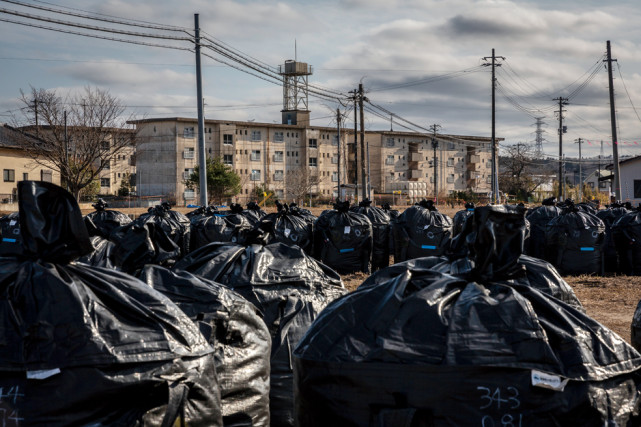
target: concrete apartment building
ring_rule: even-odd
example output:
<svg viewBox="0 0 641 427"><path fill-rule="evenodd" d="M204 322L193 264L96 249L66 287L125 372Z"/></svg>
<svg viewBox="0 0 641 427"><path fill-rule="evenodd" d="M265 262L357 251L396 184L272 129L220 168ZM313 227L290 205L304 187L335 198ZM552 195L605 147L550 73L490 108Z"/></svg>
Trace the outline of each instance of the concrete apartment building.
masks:
<svg viewBox="0 0 641 427"><path fill-rule="evenodd" d="M311 188L311 195L316 199L331 200L337 196L338 172L338 149L341 148L341 184L354 184L353 129L342 128L340 146L337 128L311 126L299 118L296 125L214 120L206 120L204 140L208 156L219 157L241 176L242 192L231 201L242 203L255 199L254 189L260 185L274 191L276 199L292 201L287 188L306 176L318 176L318 184ZM138 194L142 196L167 196L179 205L198 204L198 193L185 188L184 182L198 165L197 119L176 117L135 121L138 142L136 156ZM372 191L374 199L386 194L390 200L394 191L400 191L402 196L410 202L434 196L434 177L432 139L430 135L409 132L369 131L365 133L365 142L368 148ZM437 154L439 196L445 196L454 191L470 191L486 195L490 190L491 158L489 138L449 135L436 135L439 142ZM361 179L359 135L358 157L359 187Z"/></svg>
<svg viewBox="0 0 641 427"><path fill-rule="evenodd" d="M19 130L5 124L0 125L0 126L0 168L3 174L0 184L0 210L3 210L3 204L14 204L17 200L17 183L22 180L40 180L54 183L60 186L60 174L50 168L44 167L36 162L25 153L18 143L19 139L25 137ZM5 206L8 210L13 208L9 206Z"/></svg>

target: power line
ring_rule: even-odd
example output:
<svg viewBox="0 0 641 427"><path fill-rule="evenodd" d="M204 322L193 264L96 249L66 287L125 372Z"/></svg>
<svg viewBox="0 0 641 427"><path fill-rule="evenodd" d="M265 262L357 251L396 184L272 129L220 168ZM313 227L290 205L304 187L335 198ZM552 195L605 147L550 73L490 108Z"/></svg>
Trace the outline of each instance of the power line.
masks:
<svg viewBox="0 0 641 427"><path fill-rule="evenodd" d="M0 0L0 1L26 7L75 17L100 21L144 28L161 30L165 31L186 32L185 28L145 22L146 21L127 20L115 17L111 17L111 19L103 18L97 15L101 14L91 14L87 12L80 14L52 8L11 0ZM38 3L51 4L40 0ZM71 10L80 10L78 9L74 9L68 8Z"/></svg>

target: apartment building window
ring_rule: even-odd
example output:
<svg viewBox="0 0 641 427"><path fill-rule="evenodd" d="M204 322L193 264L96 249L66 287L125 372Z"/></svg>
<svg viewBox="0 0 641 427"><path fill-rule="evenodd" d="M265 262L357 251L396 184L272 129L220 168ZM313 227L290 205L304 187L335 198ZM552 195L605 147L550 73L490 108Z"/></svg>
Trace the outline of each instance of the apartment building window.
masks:
<svg viewBox="0 0 641 427"><path fill-rule="evenodd" d="M278 131L274 133L274 141L277 142L283 142L284 140L284 132L280 132Z"/></svg>
<svg viewBox="0 0 641 427"><path fill-rule="evenodd" d="M447 178L447 183L454 183L455 181L455 176L454 174L450 174Z"/></svg>
<svg viewBox="0 0 641 427"><path fill-rule="evenodd" d="M233 145L233 135L231 134L223 134L223 144L226 145Z"/></svg>
<svg viewBox="0 0 641 427"><path fill-rule="evenodd" d="M309 166L312 167L316 167L318 165L317 158L315 157L309 157Z"/></svg>
<svg viewBox="0 0 641 427"><path fill-rule="evenodd" d="M50 170L41 170L41 174L40 172L41 177L41 181L48 182L52 182L52 171Z"/></svg>
<svg viewBox="0 0 641 427"><path fill-rule="evenodd" d="M333 135L331 144L334 146L338 146L338 135Z"/></svg>
<svg viewBox="0 0 641 427"><path fill-rule="evenodd" d="M109 151L110 149L110 145L109 141L102 141L101 144L101 150L105 151Z"/></svg>
<svg viewBox="0 0 641 427"><path fill-rule="evenodd" d="M251 141L260 141L261 139L261 131L257 130L253 130L251 133Z"/></svg>
<svg viewBox="0 0 641 427"><path fill-rule="evenodd" d="M387 138L386 142L386 146L389 147L394 147L395 142L394 139L395 138Z"/></svg>
<svg viewBox="0 0 641 427"><path fill-rule="evenodd" d="M309 139L309 148L317 148L318 146L318 144L317 139L313 138L314 139Z"/></svg>
<svg viewBox="0 0 641 427"><path fill-rule="evenodd" d="M284 190L280 189L276 189L275 191L274 189L274 194L276 198L276 199L280 199L284 198Z"/></svg>
<svg viewBox="0 0 641 427"><path fill-rule="evenodd" d="M334 164L338 164L338 156L333 156L331 159L331 163Z"/></svg>
<svg viewBox="0 0 641 427"><path fill-rule="evenodd" d="M486 168L490 168L492 167L492 163L491 160L488 160L486 163Z"/></svg>
<svg viewBox="0 0 641 427"><path fill-rule="evenodd" d="M252 150L250 158L251 161L260 161L261 159L261 154L260 150Z"/></svg>
<svg viewBox="0 0 641 427"><path fill-rule="evenodd" d="M102 168L108 170L110 169L110 159L105 159L107 160L102 160Z"/></svg>
<svg viewBox="0 0 641 427"><path fill-rule="evenodd" d="M261 179L261 171L259 170L254 169L251 171L250 180L253 181L260 181Z"/></svg>
<svg viewBox="0 0 641 427"><path fill-rule="evenodd" d="M195 191L196 190L185 190L184 193L184 199L187 200L192 200L196 198Z"/></svg>
<svg viewBox="0 0 641 427"><path fill-rule="evenodd" d="M448 145L448 150L454 150L455 148L455 143L449 142Z"/></svg>
<svg viewBox="0 0 641 427"><path fill-rule="evenodd" d="M3 169L3 178L4 182L14 182L15 180L15 170L13 169Z"/></svg>
<svg viewBox="0 0 641 427"><path fill-rule="evenodd" d="M334 171L333 173L332 171L332 182L337 182L338 180L338 172Z"/></svg>
<svg viewBox="0 0 641 427"><path fill-rule="evenodd" d="M185 180L189 180L191 176L194 172L194 169L192 168L185 168L183 174L183 179Z"/></svg>
<svg viewBox="0 0 641 427"><path fill-rule="evenodd" d="M492 183L492 179L491 176L488 176L486 179L486 183L490 184Z"/></svg>
<svg viewBox="0 0 641 427"><path fill-rule="evenodd" d="M194 138L195 136L195 132L194 127L185 127L183 130L183 138Z"/></svg>
<svg viewBox="0 0 641 427"><path fill-rule="evenodd" d="M195 149L192 147L186 147L184 150L183 154L183 158L186 159L194 159L195 155Z"/></svg>
<svg viewBox="0 0 641 427"><path fill-rule="evenodd" d="M394 156L392 155L388 155L385 161L385 164L388 165L393 165L394 163Z"/></svg>
<svg viewBox="0 0 641 427"><path fill-rule="evenodd" d="M275 180L273 181L283 181L284 175L284 171L282 170L275 170L273 179Z"/></svg>
<svg viewBox="0 0 641 427"><path fill-rule="evenodd" d="M110 178L100 178L100 186L103 187L110 187Z"/></svg>
<svg viewBox="0 0 641 427"><path fill-rule="evenodd" d="M283 151L275 151L274 156L274 162L283 162Z"/></svg>
<svg viewBox="0 0 641 427"><path fill-rule="evenodd" d="M447 166L450 167L454 166L454 158L448 158L447 162Z"/></svg>
<svg viewBox="0 0 641 427"><path fill-rule="evenodd" d="M224 155L223 156L223 164L228 165L233 165L233 155L231 154L226 154Z"/></svg>

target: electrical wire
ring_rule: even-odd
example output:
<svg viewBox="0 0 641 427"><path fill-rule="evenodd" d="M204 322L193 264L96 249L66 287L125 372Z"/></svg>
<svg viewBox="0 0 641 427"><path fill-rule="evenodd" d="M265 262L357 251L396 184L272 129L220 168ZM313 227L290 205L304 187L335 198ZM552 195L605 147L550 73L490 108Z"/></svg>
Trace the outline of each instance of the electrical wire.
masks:
<svg viewBox="0 0 641 427"><path fill-rule="evenodd" d="M638 112L633 103L626 85L621 72L621 68L618 62L617 63L617 68L627 96L634 111L639 121L641 121L641 117L640 117Z"/></svg>
<svg viewBox="0 0 641 427"><path fill-rule="evenodd" d="M449 79L454 78L473 73L477 72L484 71L483 66L477 66L466 69L452 72L427 78L383 87L370 89L369 92L378 92L409 87L414 86L426 84Z"/></svg>
<svg viewBox="0 0 641 427"><path fill-rule="evenodd" d="M62 33L82 36L87 37L119 42L153 47L157 47L178 50L188 51L193 52L193 49L189 48L152 43L118 38L85 33L52 27L36 24L28 23L0 17L0 21L36 28L49 30Z"/></svg>
<svg viewBox="0 0 641 427"><path fill-rule="evenodd" d="M0 8L0 13L3 13L23 18L60 25L88 30L106 32L123 35L167 40L186 41L193 41L193 38L184 37L168 36L157 34L134 32L103 27L94 26L67 21L49 18L37 15L29 14L2 8Z"/></svg>
<svg viewBox="0 0 641 427"><path fill-rule="evenodd" d="M61 14L74 17L95 20L105 22L151 29L180 32L187 32L186 28L165 25L148 23L141 21L119 19L109 19L87 13L80 14L76 13L68 12L61 10L13 0L0 0L0 1L25 7ZM51 4L49 3L40 1L40 3L47 4Z"/></svg>

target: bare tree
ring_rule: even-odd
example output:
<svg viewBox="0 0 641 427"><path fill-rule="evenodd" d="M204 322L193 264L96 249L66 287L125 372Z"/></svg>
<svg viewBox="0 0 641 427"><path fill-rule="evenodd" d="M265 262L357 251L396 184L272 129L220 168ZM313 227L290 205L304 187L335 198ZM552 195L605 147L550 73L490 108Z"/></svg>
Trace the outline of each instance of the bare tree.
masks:
<svg viewBox="0 0 641 427"><path fill-rule="evenodd" d="M306 167L302 167L292 170L288 170L287 172L285 184L287 198L298 202L302 201L308 194L313 194L315 189L317 189L322 180L318 173L313 173Z"/></svg>
<svg viewBox="0 0 641 427"><path fill-rule="evenodd" d="M525 200L541 185L548 180L545 174L545 166L543 162L538 161L535 157L535 151L533 145L522 143L517 143L506 148L500 164L501 168L499 176L499 184L501 188L509 194L514 195L518 198Z"/></svg>
<svg viewBox="0 0 641 427"><path fill-rule="evenodd" d="M110 95L108 91L97 88L85 87L81 93L62 97L54 90L38 89L31 87L30 93L25 93L21 90L21 100L24 105L22 120L14 119L22 130L38 137L37 139L22 138L20 144L35 162L59 172L64 186L78 199L81 190L88 186L100 176L100 172L110 168L112 158L132 149L135 144L135 132L127 127L127 118L123 118L125 107L118 99Z"/></svg>

